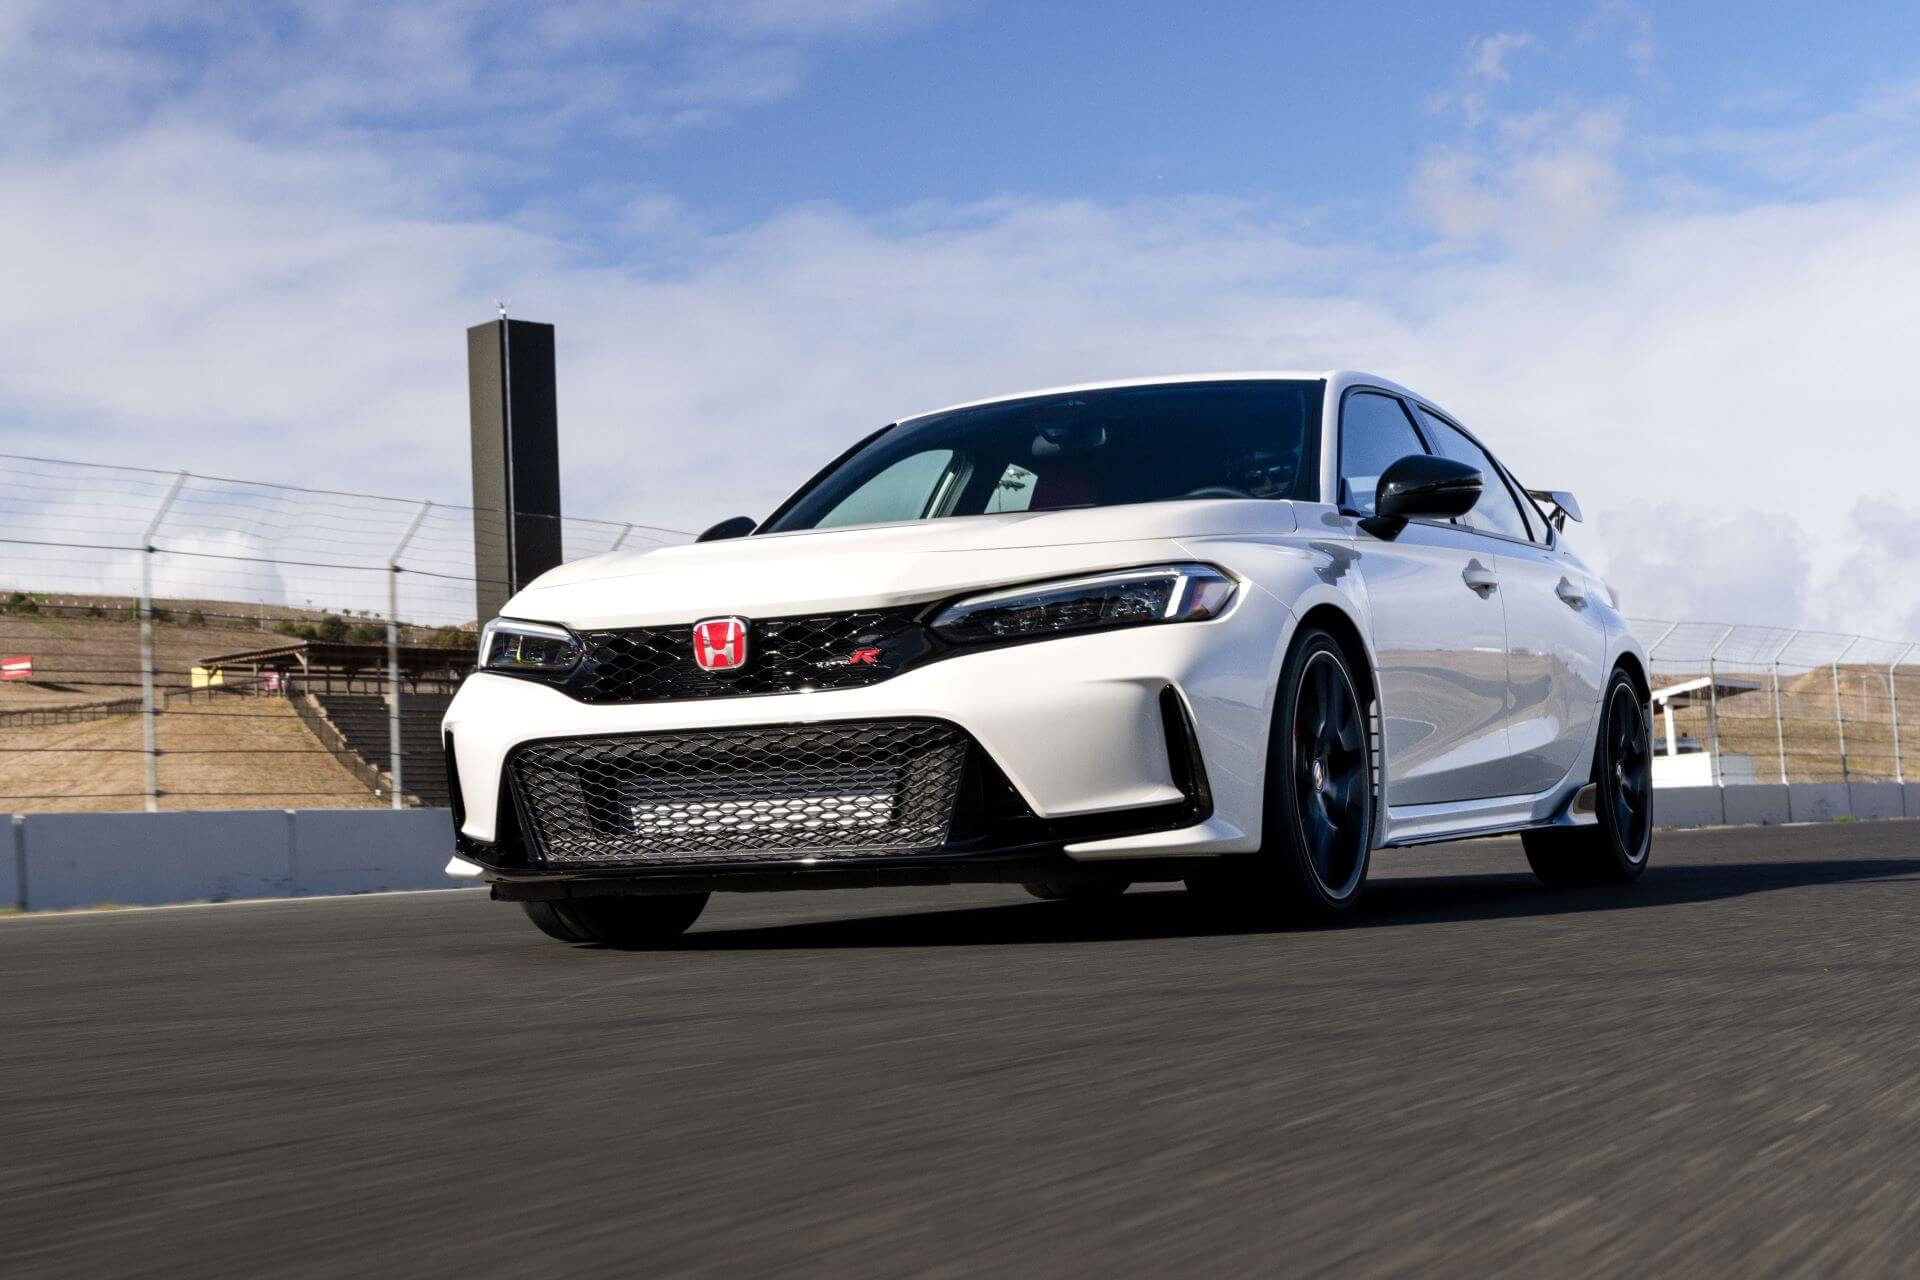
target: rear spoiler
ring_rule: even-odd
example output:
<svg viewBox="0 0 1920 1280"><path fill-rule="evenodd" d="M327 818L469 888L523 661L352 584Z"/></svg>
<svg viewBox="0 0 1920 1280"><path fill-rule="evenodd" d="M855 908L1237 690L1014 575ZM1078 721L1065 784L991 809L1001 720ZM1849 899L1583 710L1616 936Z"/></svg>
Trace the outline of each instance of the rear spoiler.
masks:
<svg viewBox="0 0 1920 1280"><path fill-rule="evenodd" d="M1563 530L1568 518L1579 523L1583 518L1577 500L1571 492L1563 491L1530 489L1525 491L1532 500L1549 508L1547 519L1556 530Z"/></svg>

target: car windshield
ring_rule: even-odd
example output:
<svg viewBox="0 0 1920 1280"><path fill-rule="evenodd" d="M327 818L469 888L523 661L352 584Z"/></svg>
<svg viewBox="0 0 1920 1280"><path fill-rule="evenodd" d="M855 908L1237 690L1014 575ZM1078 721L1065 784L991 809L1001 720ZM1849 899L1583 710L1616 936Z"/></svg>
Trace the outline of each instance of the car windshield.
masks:
<svg viewBox="0 0 1920 1280"><path fill-rule="evenodd" d="M1315 486L1322 382L1264 380L1161 384L1045 395L959 409L913 420L881 433L822 474L769 522L768 531L1207 498L1312 499Z"/></svg>

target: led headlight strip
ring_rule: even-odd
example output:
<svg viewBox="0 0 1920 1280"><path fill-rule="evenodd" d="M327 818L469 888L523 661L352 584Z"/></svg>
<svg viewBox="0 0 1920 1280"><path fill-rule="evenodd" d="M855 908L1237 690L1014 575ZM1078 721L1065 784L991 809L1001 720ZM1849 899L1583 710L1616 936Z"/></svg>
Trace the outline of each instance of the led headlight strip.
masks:
<svg viewBox="0 0 1920 1280"><path fill-rule="evenodd" d="M566 628L557 625L497 617L483 626L479 649L479 665L481 669L494 671L557 674L571 670L580 662L583 650L578 638Z"/></svg>
<svg viewBox="0 0 1920 1280"><path fill-rule="evenodd" d="M1239 582L1213 566L1196 563L1176 563L1046 582L964 598L944 608L929 624L940 637L960 645L1026 639L1101 629L1203 620L1220 616L1237 592Z"/></svg>

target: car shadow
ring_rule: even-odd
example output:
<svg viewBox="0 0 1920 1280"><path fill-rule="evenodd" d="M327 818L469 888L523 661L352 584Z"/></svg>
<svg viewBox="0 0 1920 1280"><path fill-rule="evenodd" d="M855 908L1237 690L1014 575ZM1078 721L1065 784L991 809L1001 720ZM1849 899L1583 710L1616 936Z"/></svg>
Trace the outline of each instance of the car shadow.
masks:
<svg viewBox="0 0 1920 1280"><path fill-rule="evenodd" d="M1785 889L1920 877L1920 857L1701 864L1653 868L1631 886L1577 889L1549 888L1526 872L1383 878L1370 885L1366 901L1346 928L1371 928L1645 909L1714 901ZM824 921L700 930L680 938L665 949L689 951L774 950L1059 944L1291 931L1232 923L1207 912L1181 889L1172 887L1137 890L1097 906L1038 901Z"/></svg>

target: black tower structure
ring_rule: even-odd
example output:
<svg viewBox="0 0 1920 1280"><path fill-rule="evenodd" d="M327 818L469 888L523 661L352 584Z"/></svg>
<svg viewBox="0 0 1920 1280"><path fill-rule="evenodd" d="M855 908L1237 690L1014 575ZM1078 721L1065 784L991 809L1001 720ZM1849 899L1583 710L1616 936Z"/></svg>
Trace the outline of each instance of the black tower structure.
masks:
<svg viewBox="0 0 1920 1280"><path fill-rule="evenodd" d="M561 507L558 461L554 326L506 317L468 329L468 349L477 619L483 622L498 615L507 598L541 573L559 564L562 558Z"/></svg>

